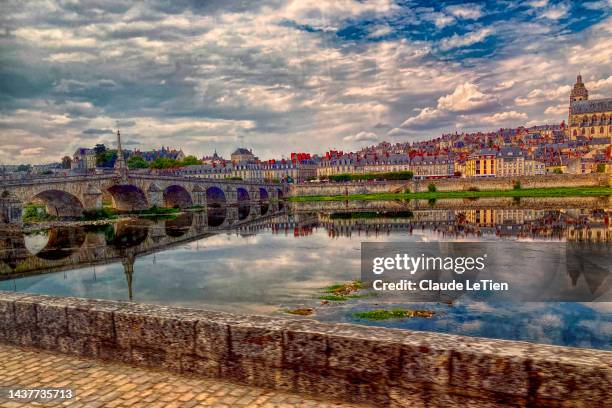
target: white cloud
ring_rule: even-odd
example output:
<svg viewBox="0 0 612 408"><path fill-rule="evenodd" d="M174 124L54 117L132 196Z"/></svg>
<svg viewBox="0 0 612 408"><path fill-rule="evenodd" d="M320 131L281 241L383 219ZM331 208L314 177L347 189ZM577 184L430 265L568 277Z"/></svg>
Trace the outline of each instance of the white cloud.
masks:
<svg viewBox="0 0 612 408"><path fill-rule="evenodd" d="M511 88L515 85L516 81L512 80L508 80L500 83L493 88L494 91L499 91L506 90Z"/></svg>
<svg viewBox="0 0 612 408"><path fill-rule="evenodd" d="M369 35L367 36L370 38L378 38L383 37L391 33L392 33L392 28L386 25L381 25L377 26L374 26L371 30Z"/></svg>
<svg viewBox="0 0 612 408"><path fill-rule="evenodd" d="M342 141L349 142L374 142L378 140L378 136L375 133L362 131L354 135L345 136Z"/></svg>
<svg viewBox="0 0 612 408"><path fill-rule="evenodd" d="M495 97L483 93L479 90L478 86L469 82L466 82L456 87L453 93L443 96L438 99L438 109L454 112L466 112L490 106L497 101Z"/></svg>
<svg viewBox="0 0 612 408"><path fill-rule="evenodd" d="M568 105L566 104L557 104L559 105L550 106L545 109L544 113L548 115L556 115L567 114L568 112Z"/></svg>
<svg viewBox="0 0 612 408"><path fill-rule="evenodd" d="M480 5L474 4L465 4L461 5L455 5L447 7L446 10L447 12L456 17L464 19L479 19L482 15L482 9Z"/></svg>
<svg viewBox="0 0 612 408"><path fill-rule="evenodd" d="M482 119L484 122L488 122L494 124L507 122L522 123L528 118L527 114L522 112L518 112L513 110L514 111L500 112L496 113L492 115L483 117Z"/></svg>
<svg viewBox="0 0 612 408"><path fill-rule="evenodd" d="M569 10L569 6L565 4L554 5L549 7L544 11L540 13L540 17L545 18L552 20L558 20L566 16Z"/></svg>
<svg viewBox="0 0 612 408"><path fill-rule="evenodd" d="M520 106L526 106L533 105L544 102L554 102L559 100L562 98L568 98L571 91L571 85L564 85L553 89L542 89L538 88L534 89L528 93L525 97L520 96L515 99L515 103Z"/></svg>
<svg viewBox="0 0 612 408"><path fill-rule="evenodd" d="M29 148L23 149L20 151L20 155L25 157L32 156L37 156L41 155L44 151L44 147L35 147L33 148Z"/></svg>
<svg viewBox="0 0 612 408"><path fill-rule="evenodd" d="M612 8L612 0L600 0L602 1L598 1L586 2L582 3L582 6L588 9L593 10L605 10L611 8Z"/></svg>
<svg viewBox="0 0 612 408"><path fill-rule="evenodd" d="M483 28L476 31L470 32L464 35L459 35L455 34L451 37L442 39L440 42L440 48L444 50L449 50L455 48L469 46L481 42L493 32L491 28Z"/></svg>

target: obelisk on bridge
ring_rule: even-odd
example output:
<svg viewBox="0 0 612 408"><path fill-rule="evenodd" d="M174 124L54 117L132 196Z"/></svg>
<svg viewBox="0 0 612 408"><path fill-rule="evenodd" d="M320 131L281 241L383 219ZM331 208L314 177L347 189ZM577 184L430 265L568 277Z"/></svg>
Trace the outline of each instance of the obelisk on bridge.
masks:
<svg viewBox="0 0 612 408"><path fill-rule="evenodd" d="M127 178L128 172L128 168L124 158L121 142L121 137L120 132L121 131L117 130L117 157L115 162L114 167L118 174L123 178Z"/></svg>

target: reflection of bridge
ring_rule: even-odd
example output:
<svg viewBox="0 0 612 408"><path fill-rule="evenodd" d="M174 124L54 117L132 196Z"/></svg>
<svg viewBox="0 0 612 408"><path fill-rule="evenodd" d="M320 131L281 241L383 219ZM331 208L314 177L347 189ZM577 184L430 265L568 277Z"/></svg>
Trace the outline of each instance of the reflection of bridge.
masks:
<svg viewBox="0 0 612 408"><path fill-rule="evenodd" d="M0 237L0 280L16 276L54 272L83 266L103 264L122 261L126 265L132 264L136 257L159 251L168 247L195 240L224 231L251 232L257 226L266 226L279 212L279 203L243 204L233 207L212 207L204 211L190 211L173 218L155 222L142 219L124 221L114 224L92 227L58 227L50 229L47 234L47 240L43 248L37 251L28 249L27 241L34 238L19 231L6 231Z"/></svg>
<svg viewBox="0 0 612 408"><path fill-rule="evenodd" d="M122 175L110 174L104 175L69 177L58 179L52 178L9 180L0 183L0 223L19 223L21 219L21 210L24 204L33 201L45 203L48 214L63 217L79 217L85 209L101 209L103 200L111 201L116 209L122 211L144 210L153 206L162 207L179 207L236 205L242 202L264 202L275 201L284 196L285 186L259 182L232 180L218 180L183 177L174 177L140 174Z"/></svg>

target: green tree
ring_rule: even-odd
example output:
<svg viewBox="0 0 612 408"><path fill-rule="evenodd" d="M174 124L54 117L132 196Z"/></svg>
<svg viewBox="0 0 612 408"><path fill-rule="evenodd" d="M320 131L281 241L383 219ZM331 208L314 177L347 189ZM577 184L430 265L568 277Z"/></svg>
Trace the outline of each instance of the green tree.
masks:
<svg viewBox="0 0 612 408"><path fill-rule="evenodd" d="M553 171L554 174L563 174L563 172L561 168L555 168Z"/></svg>
<svg viewBox="0 0 612 408"><path fill-rule="evenodd" d="M194 156L192 155L188 155L190 156L186 156L182 161L182 165L185 166L194 165L198 165L202 164L202 161L198 159Z"/></svg>
<svg viewBox="0 0 612 408"><path fill-rule="evenodd" d="M61 161L62 164L62 168L66 169L70 169L71 168L72 160L69 156L64 156Z"/></svg>
<svg viewBox="0 0 612 408"><path fill-rule="evenodd" d="M98 166L102 166L105 161L107 149L105 145L103 144L96 144L94 148L94 149L96 156L96 163Z"/></svg>
<svg viewBox="0 0 612 408"><path fill-rule="evenodd" d="M158 157L154 161L150 163L150 168L155 169L167 169L171 168L180 167L181 163L181 162L174 159Z"/></svg>
<svg viewBox="0 0 612 408"><path fill-rule="evenodd" d="M133 156L129 158L127 162L129 170L130 169L139 169L148 168L149 164L145 159L140 156Z"/></svg>
<svg viewBox="0 0 612 408"><path fill-rule="evenodd" d="M17 169L18 172L28 172L32 170L32 166L28 164L22 164L18 166Z"/></svg>
<svg viewBox="0 0 612 408"><path fill-rule="evenodd" d="M606 168L606 167L605 163L599 163L598 162L596 171L599 173L604 173Z"/></svg>
<svg viewBox="0 0 612 408"><path fill-rule="evenodd" d="M436 192L437 190L437 188L434 183L429 183L428 186L428 191L431 192Z"/></svg>

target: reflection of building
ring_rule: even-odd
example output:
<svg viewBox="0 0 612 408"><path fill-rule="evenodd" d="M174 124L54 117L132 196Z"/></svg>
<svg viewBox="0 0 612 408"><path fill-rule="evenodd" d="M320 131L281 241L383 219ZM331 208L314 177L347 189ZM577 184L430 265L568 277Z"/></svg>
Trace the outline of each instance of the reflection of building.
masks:
<svg viewBox="0 0 612 408"><path fill-rule="evenodd" d="M574 141L578 136L583 136L591 138L596 137L603 137L612 138L612 98L593 100L588 100L588 91L582 81L581 75L578 75L576 81L570 94L570 99L568 123L568 129L570 136Z"/></svg>

